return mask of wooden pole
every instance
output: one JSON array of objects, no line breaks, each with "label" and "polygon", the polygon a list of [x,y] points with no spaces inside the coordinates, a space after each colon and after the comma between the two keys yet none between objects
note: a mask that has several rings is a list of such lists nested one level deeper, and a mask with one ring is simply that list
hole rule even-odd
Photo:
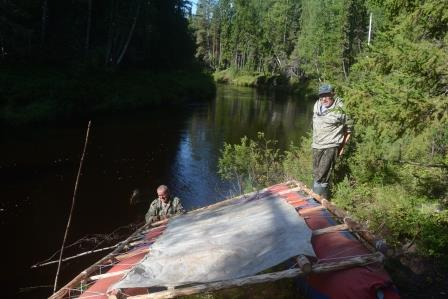
[{"label": "wooden pole", "polygon": [[72,200],[72,203],[68,220],[60,252],[57,270],[56,273],[53,290],[54,294],[56,292],[61,263],[64,249],[66,240],[67,238],[75,205],[77,192],[78,188],[79,179],[80,177],[84,159],[87,146],[90,129],[91,125],[91,121],[88,122],[88,123],[84,146],[76,179],[75,184]]},{"label": "wooden pole", "polygon": [[311,263],[308,258],[304,255],[299,255],[298,257],[297,255],[296,261],[298,265],[303,272],[304,274],[308,274],[312,271],[312,267]]},{"label": "wooden pole", "polygon": [[[112,246],[91,250],[77,254],[77,255],[72,256],[62,259],[61,262],[63,262],[78,258],[83,256],[95,253],[106,251],[117,247],[117,244]],[[49,265],[54,264],[59,262],[59,260],[54,260],[47,262],[43,263],[39,263],[31,266],[31,268],[37,268]]]},{"label": "wooden pole", "polygon": [[371,37],[372,21],[373,15],[374,14],[370,13],[369,23],[368,38],[368,45],[370,45],[371,41]]},{"label": "wooden pole", "polygon": [[[394,251],[386,246],[384,241],[378,239],[366,229],[363,225],[358,223],[350,218],[345,211],[340,209],[326,199],[315,193],[304,184],[300,182],[296,181],[295,183],[304,191],[310,195],[320,203],[324,207],[334,215],[348,225],[350,229],[354,228],[353,233],[358,236],[361,241],[369,248],[372,250],[381,249],[381,251],[388,256],[392,256]],[[381,248],[378,248],[378,244],[381,244]]]},{"label": "wooden pole", "polygon": [[[302,269],[296,268],[282,271],[229,280],[211,283],[201,284],[194,286],[163,291],[155,293],[128,297],[128,299],[151,299],[174,298],[174,297],[191,295],[206,292],[210,292],[222,289],[241,286],[275,281],[285,278],[291,278],[305,274]],[[313,265],[312,268],[311,273],[321,273],[328,272],[360,266],[383,261],[383,255],[377,252],[377,253],[356,257],[341,261],[329,263],[325,263]]]},{"label": "wooden pole", "polygon": [[[96,253],[109,250],[118,247],[121,243],[122,242],[117,243],[117,244],[101,248],[91,250],[87,251],[62,259],[62,262],[68,261],[74,259],[85,256],[87,255]],[[37,268],[57,263],[59,261],[57,260],[51,260],[53,261],[44,262],[40,262],[33,265],[29,268]],[[137,237],[130,240],[130,246],[133,246],[141,244],[145,242],[146,241],[143,241],[141,237]],[[168,221],[168,219],[163,219],[165,220],[158,221],[151,224],[151,229],[153,229],[166,224]],[[143,234],[148,232],[149,230],[145,231],[140,232]]]},{"label": "wooden pole", "polygon": [[312,231],[312,236],[316,236],[328,233],[335,232],[343,231],[348,229],[348,227],[345,223],[343,224],[337,225],[319,229]]},{"label": "wooden pole", "polygon": [[148,223],[144,225],[137,230],[117,247],[114,251],[110,253],[106,256],[99,260],[97,262],[86,269],[79,274],[57,292],[52,295],[49,299],[58,299],[62,298],[66,295],[70,288],[72,288],[77,285],[83,280],[84,280],[97,269],[100,265],[109,260],[121,252],[134,238],[136,236],[152,225]]}]

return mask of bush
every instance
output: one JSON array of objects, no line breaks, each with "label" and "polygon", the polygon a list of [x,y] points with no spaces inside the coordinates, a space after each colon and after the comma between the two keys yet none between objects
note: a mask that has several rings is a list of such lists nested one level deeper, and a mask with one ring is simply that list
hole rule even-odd
[{"label": "bush", "polygon": [[242,193],[252,191],[253,188],[261,188],[282,181],[284,178],[282,166],[283,155],[276,149],[277,141],[273,140],[267,140],[262,132],[259,132],[256,140],[252,140],[246,137],[241,138],[241,143],[232,145],[225,142],[218,165],[219,170],[218,172],[224,179],[236,181],[239,187],[239,192]]},{"label": "bush", "polygon": [[311,134],[306,135],[308,136],[302,137],[298,145],[291,143],[289,149],[285,153],[285,158],[283,162],[283,165],[286,176],[291,179],[296,179],[310,185],[311,187],[312,181],[312,149],[311,145],[312,141],[312,137]]}]

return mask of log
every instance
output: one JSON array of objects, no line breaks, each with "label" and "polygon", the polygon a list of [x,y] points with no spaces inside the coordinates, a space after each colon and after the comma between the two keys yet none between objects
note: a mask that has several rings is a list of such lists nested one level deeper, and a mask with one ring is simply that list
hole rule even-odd
[{"label": "log", "polygon": [[308,258],[304,255],[299,255],[298,257],[297,255],[296,261],[300,268],[303,272],[305,274],[309,274],[312,270],[312,266]]},{"label": "log", "polygon": [[117,261],[122,261],[124,259],[129,258],[142,253],[144,252],[148,252],[150,251],[149,247],[148,247],[141,250],[136,250],[129,253],[127,253],[120,255],[115,256],[115,259],[119,260]]},{"label": "log", "polygon": [[124,241],[113,251],[98,261],[94,264],[90,266],[79,274],[63,287],[58,291],[52,295],[49,299],[61,299],[67,294],[69,290],[73,288],[95,271],[96,271],[99,266],[105,262],[111,259],[116,255],[124,248],[125,248],[132,239],[146,229],[146,228],[152,224],[145,224],[137,230],[132,234]]},{"label": "log", "polygon": [[304,212],[309,213],[317,211],[321,211],[326,209],[322,206],[316,206],[314,207],[304,208],[299,210],[300,213]]},{"label": "log", "polygon": [[[77,255],[72,256],[62,259],[61,262],[69,261],[70,260],[87,255],[100,252],[109,250],[117,247],[118,246],[117,244],[115,245],[98,249],[91,250],[77,254]],[[36,264],[31,266],[30,268],[36,268],[45,266],[60,262],[58,261],[60,260],[52,260],[52,261],[41,263]]]},{"label": "log", "polygon": [[[221,201],[211,205],[196,209],[191,211],[191,212],[195,212],[207,210],[218,207],[223,206],[232,201],[250,197],[260,194],[269,190],[269,188],[265,188],[260,190],[245,194],[235,197]],[[274,194],[270,194],[269,196],[264,196],[259,198],[265,198],[267,199],[275,197],[276,195],[280,195],[287,194],[287,193],[301,190],[301,186],[294,188],[278,192]],[[288,184],[292,182],[291,181],[289,181],[284,184]]]},{"label": "log", "polygon": [[312,231],[312,236],[316,236],[328,233],[337,232],[345,230],[349,229],[348,228],[347,224],[343,223],[345,224],[343,224],[332,226],[325,228],[319,229]]},{"label": "log", "polygon": [[[354,235],[368,248],[373,251],[380,248],[381,252],[389,256],[393,255],[393,250],[389,249],[385,244],[384,240],[378,239],[371,233],[368,230],[364,225],[358,223],[349,217],[346,212],[338,208],[332,203],[315,193],[304,184],[296,181],[297,186],[298,186],[304,191],[312,196],[324,207],[350,227],[357,228],[353,230]],[[381,248],[379,247],[379,243],[381,246]]]},{"label": "log", "polygon": [[[291,278],[305,274],[302,269],[296,268],[277,272],[252,276],[248,277],[217,282],[201,284],[194,286],[163,291],[150,294],[141,295],[128,297],[128,299],[153,299],[172,298],[174,297],[191,295],[206,292],[210,292],[222,289],[241,286],[275,281],[285,278]],[[355,257],[342,261],[330,263],[317,264],[312,266],[311,273],[321,273],[333,271],[355,267],[383,261],[383,255],[379,253],[375,253],[363,256]]]},{"label": "log", "polygon": [[94,281],[98,280],[112,277],[126,274],[129,270],[129,269],[125,270],[118,271],[112,272],[110,272],[98,275],[91,276],[87,279],[90,281]]},{"label": "log", "polygon": [[[150,229],[148,231],[148,224],[146,224],[135,232],[127,239],[123,242],[112,252],[89,267],[74,278],[67,284],[57,292],[52,295],[49,299],[57,299],[61,298],[67,294],[69,288],[71,288],[87,278],[91,274],[96,270],[96,267],[104,262],[113,258],[131,242],[138,234],[143,233],[147,233]],[[242,195],[222,201],[212,205],[194,210],[195,211],[199,211],[206,210],[224,205],[231,201],[255,195],[269,190],[269,188],[264,188],[264,189],[252,192],[252,193]],[[167,223],[169,219],[164,219],[151,224],[151,229]],[[294,190],[290,189],[276,193],[276,195],[280,195],[285,194]],[[138,244],[140,242],[133,242],[132,245]],[[285,184],[292,183],[294,181],[289,181]],[[295,190],[300,190],[298,186]],[[271,197],[272,195],[266,196]]]}]

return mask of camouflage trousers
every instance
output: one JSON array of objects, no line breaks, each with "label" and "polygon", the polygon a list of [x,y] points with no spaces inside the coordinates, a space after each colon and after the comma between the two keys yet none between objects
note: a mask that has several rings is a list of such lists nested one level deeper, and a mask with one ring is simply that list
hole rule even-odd
[{"label": "camouflage trousers", "polygon": [[319,149],[313,149],[313,176],[314,182],[323,183],[328,183],[333,169],[335,164],[338,152],[338,147],[331,147],[333,148]]},{"label": "camouflage trousers", "polygon": [[328,199],[330,198],[330,194],[328,186],[331,174],[335,164],[338,152],[339,147],[331,147],[333,148],[321,149],[313,149],[313,191],[318,194],[324,198]]}]

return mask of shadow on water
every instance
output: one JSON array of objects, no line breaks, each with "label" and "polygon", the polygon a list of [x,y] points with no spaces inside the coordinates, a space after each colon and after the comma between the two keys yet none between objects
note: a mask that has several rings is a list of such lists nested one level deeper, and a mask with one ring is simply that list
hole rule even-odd
[{"label": "shadow on water", "polygon": [[[139,112],[132,115],[101,117],[94,118],[79,188],[68,244],[88,234],[104,234],[129,223],[142,221],[150,202],[155,196],[155,188],[161,184],[168,184],[174,194],[180,197],[185,208],[190,209],[210,204],[231,194],[233,184],[221,181],[217,174],[217,161],[224,142],[237,143],[245,135],[254,138],[258,131],[265,131],[267,138],[279,139],[279,146],[284,149],[292,141],[297,141],[310,128],[312,103],[302,97],[274,94],[260,93],[252,89],[227,86],[219,86],[216,97],[213,101],[179,108],[170,108]],[[2,248],[4,263],[0,278],[6,298],[40,298],[49,294],[51,288],[42,288],[17,294],[19,289],[30,286],[53,285],[56,266],[30,270],[31,265],[49,256],[60,248],[71,203],[75,178],[82,149],[87,121],[70,124],[10,129],[3,132],[0,141],[0,228],[4,242]],[[60,284],[65,282],[99,258],[96,256],[75,260],[63,266]],[[128,201],[134,189],[140,189],[141,199],[139,204],[131,206]],[[80,247],[78,252],[88,250]]]}]

